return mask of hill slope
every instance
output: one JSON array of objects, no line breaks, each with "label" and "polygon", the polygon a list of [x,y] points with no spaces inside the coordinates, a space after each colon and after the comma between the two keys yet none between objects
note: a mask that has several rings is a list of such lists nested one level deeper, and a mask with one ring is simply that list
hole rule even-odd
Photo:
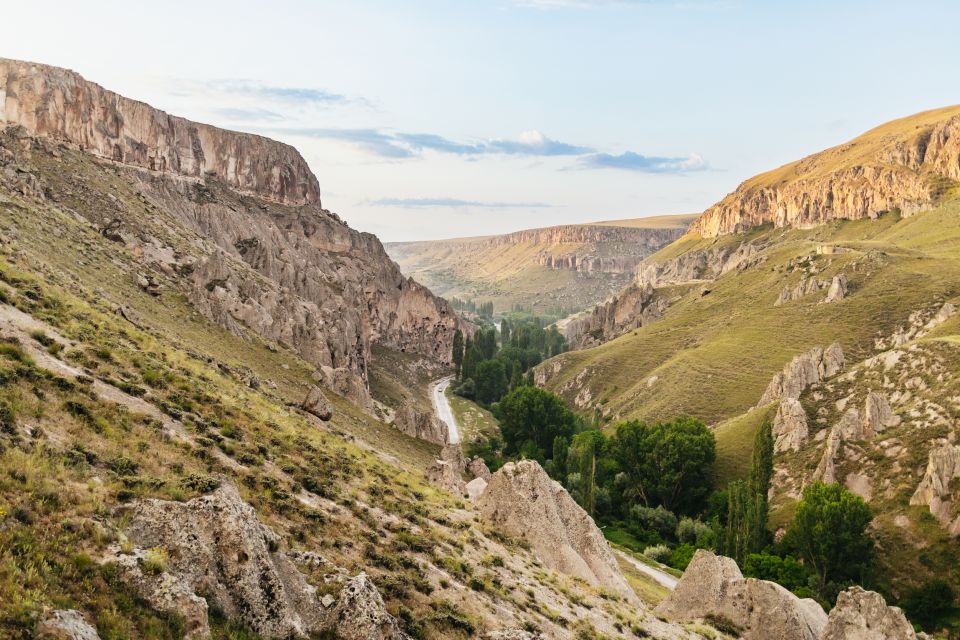
[{"label": "hill slope", "polygon": [[510,311],[516,304],[539,313],[553,312],[559,315],[580,310],[602,300],[632,280],[635,268],[643,258],[682,235],[693,216],[661,216],[656,217],[542,228],[495,236],[416,242],[386,243],[386,250],[405,273],[440,295],[483,302],[493,301],[496,313]]}]

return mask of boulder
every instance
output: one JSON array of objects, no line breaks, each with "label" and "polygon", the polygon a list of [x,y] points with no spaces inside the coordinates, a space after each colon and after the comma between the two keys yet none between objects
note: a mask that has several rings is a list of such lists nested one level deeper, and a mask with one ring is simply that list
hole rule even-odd
[{"label": "boulder", "polygon": [[887,606],[882,595],[854,586],[839,594],[836,605],[830,612],[827,625],[820,640],[916,640],[917,636],[909,622],[899,608]]},{"label": "boulder", "polygon": [[863,417],[864,431],[868,436],[872,436],[880,432],[889,427],[893,427],[899,425],[901,421],[899,417],[894,414],[886,396],[882,394],[871,391],[866,397]]},{"label": "boulder", "polygon": [[910,505],[926,505],[941,524],[946,527],[951,535],[960,535],[960,515],[956,515],[951,486],[960,476],[960,447],[944,440],[931,450],[928,457],[928,463],[924,476],[910,500]]},{"label": "boulder", "polygon": [[792,398],[785,398],[781,400],[773,423],[772,432],[774,439],[774,452],[779,454],[789,451],[798,451],[807,438],[808,434],[807,415],[799,400]]},{"label": "boulder", "polygon": [[722,620],[738,629],[740,637],[746,640],[818,640],[827,623],[827,615],[817,603],[810,599],[800,599],[776,583],[743,577],[734,560],[701,549],[697,551],[675,590],[656,607],[656,612],[678,621],[687,622],[702,620]]},{"label": "boulder", "polygon": [[324,421],[329,421],[333,416],[333,407],[322,391],[317,385],[312,386],[301,404],[302,409]]},{"label": "boulder", "polygon": [[604,537],[588,514],[574,501],[560,484],[550,478],[536,461],[523,460],[518,462],[510,462],[493,474],[486,489],[477,502],[477,506],[483,518],[509,535],[524,538],[529,542],[536,556],[549,568],[584,579],[589,583],[604,588],[632,601],[636,599]]},{"label": "boulder", "polygon": [[465,485],[465,489],[467,496],[472,502],[476,502],[482,496],[488,485],[488,481],[480,477],[476,477]]},{"label": "boulder", "polygon": [[342,588],[332,610],[331,619],[335,637],[344,640],[400,640],[408,638],[400,629],[396,619],[388,612],[376,587],[365,573],[361,573],[346,582]]},{"label": "boulder", "polygon": [[75,610],[55,610],[37,626],[35,637],[38,640],[100,640],[97,630],[87,622],[83,614]]},{"label": "boulder", "polygon": [[846,275],[842,273],[833,277],[830,283],[828,291],[823,303],[831,303],[841,300],[846,297],[848,290],[848,280]]},{"label": "boulder", "polygon": [[433,414],[419,411],[409,404],[404,404],[396,413],[392,424],[395,428],[412,437],[443,446],[449,442],[449,430],[448,425]]},{"label": "boulder", "polygon": [[474,478],[480,478],[488,482],[492,475],[484,460],[478,456],[474,456],[467,464],[467,472]]},{"label": "boulder", "polygon": [[[287,557],[277,550],[280,540],[276,534],[258,521],[254,509],[242,500],[236,488],[226,483],[214,492],[183,503],[150,499],[129,506],[126,534],[138,547],[145,549],[164,549],[168,558],[164,572],[157,577],[154,593],[163,594],[164,573],[172,574],[189,592],[204,594],[208,602],[222,611],[228,619],[240,621],[264,638],[306,637],[323,629],[324,623],[315,590]],[[183,588],[171,583],[166,601],[175,602]],[[136,585],[137,575],[128,578]]]},{"label": "boulder", "polygon": [[799,399],[800,395],[810,386],[834,375],[844,367],[844,357],[842,349],[838,343],[834,343],[827,348],[816,347],[795,357],[778,373],[772,379],[757,406],[763,406],[784,398]]}]

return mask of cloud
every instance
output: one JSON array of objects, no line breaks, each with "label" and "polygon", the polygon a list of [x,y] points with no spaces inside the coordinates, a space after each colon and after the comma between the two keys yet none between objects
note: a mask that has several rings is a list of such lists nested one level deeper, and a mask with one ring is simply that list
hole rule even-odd
[{"label": "cloud", "polygon": [[337,104],[344,104],[352,100],[343,95],[316,88],[294,87],[268,85],[255,80],[245,79],[223,79],[210,81],[208,85],[209,89],[220,93],[298,104],[326,105]]},{"label": "cloud", "polygon": [[490,209],[509,208],[547,208],[553,206],[547,203],[535,202],[488,202],[442,197],[438,198],[387,198],[371,201],[370,204],[381,206],[391,206],[407,208],[423,208],[434,207],[457,208],[486,208]]},{"label": "cloud", "polygon": [[708,169],[708,165],[700,155],[694,153],[684,157],[668,157],[646,156],[630,151],[617,155],[605,153],[596,153],[581,158],[580,166],[584,168],[603,169],[618,169],[650,173],[683,173]]},{"label": "cloud", "polygon": [[395,159],[415,157],[415,152],[395,136],[375,129],[299,128],[275,128],[268,131],[272,133],[298,136],[317,139],[337,140],[352,143],[360,149],[379,157]]},{"label": "cloud", "polygon": [[592,152],[594,149],[587,147],[573,145],[550,139],[538,131],[529,131],[521,134],[518,140],[493,140],[488,143],[488,148],[504,154],[517,154],[541,156],[574,156]]}]

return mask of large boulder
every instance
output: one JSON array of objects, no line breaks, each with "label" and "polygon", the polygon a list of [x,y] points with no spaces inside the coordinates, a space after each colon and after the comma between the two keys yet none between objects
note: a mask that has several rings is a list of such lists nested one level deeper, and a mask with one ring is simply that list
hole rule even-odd
[{"label": "large boulder", "polygon": [[481,478],[488,482],[492,475],[484,460],[478,456],[474,456],[467,464],[467,472],[474,478]]},{"label": "large boulder", "polygon": [[395,428],[412,437],[443,446],[448,444],[450,438],[448,425],[431,413],[421,412],[409,404],[405,404],[397,411],[392,424]]},{"label": "large boulder", "polygon": [[772,432],[774,439],[774,452],[779,454],[789,451],[798,451],[807,438],[809,433],[806,413],[799,400],[792,398],[782,398],[772,426]]},{"label": "large boulder", "polygon": [[340,592],[336,603],[332,610],[331,622],[335,631],[334,637],[344,640],[401,640],[408,637],[400,629],[396,619],[388,612],[376,587],[365,573],[361,573],[346,582]]},{"label": "large boulder", "polygon": [[924,476],[910,500],[910,505],[926,505],[941,524],[946,527],[951,535],[960,535],[960,519],[953,496],[952,485],[960,476],[960,447],[943,440],[929,452],[927,467]]},{"label": "large boulder", "polygon": [[763,406],[784,398],[798,399],[808,387],[834,375],[844,367],[844,355],[841,347],[838,343],[834,343],[827,348],[816,347],[795,357],[778,373],[772,379],[757,406]]},{"label": "large boulder", "polygon": [[899,608],[887,606],[882,595],[854,586],[839,594],[836,605],[830,612],[827,625],[820,640],[916,640],[917,636],[909,622]]},{"label": "large boulder", "polygon": [[440,455],[426,470],[426,478],[430,483],[458,496],[467,497],[466,486],[463,479],[467,464],[459,443],[446,444],[441,450]]},{"label": "large boulder", "polygon": [[333,416],[333,407],[320,388],[314,385],[310,389],[301,404],[302,409],[324,421],[329,421]]},{"label": "large boulder", "polygon": [[75,610],[55,610],[37,626],[35,637],[39,640],[100,640],[97,630],[89,623],[81,613]]},{"label": "large boulder", "polygon": [[745,640],[818,640],[827,623],[827,615],[815,600],[799,598],[776,583],[743,577],[734,560],[701,549],[697,551],[675,590],[657,606],[656,612],[680,622],[689,622],[701,620],[722,621],[739,629],[739,636]]},{"label": "large boulder", "polygon": [[632,600],[636,598],[621,572],[614,556],[602,534],[588,514],[574,501],[560,484],[552,480],[536,461],[525,460],[508,463],[493,474],[487,487],[476,503],[483,517],[509,535],[525,538],[531,545],[534,552],[546,566],[559,572],[575,576]]},{"label": "large boulder", "polygon": [[468,498],[473,502],[477,502],[487,488],[488,484],[487,480],[480,477],[476,477],[465,485],[465,490]]}]

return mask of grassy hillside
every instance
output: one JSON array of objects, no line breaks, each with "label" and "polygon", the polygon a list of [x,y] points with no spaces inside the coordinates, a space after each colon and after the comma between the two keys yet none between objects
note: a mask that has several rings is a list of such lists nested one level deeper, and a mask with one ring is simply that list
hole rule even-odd
[{"label": "grassy hillside", "polygon": [[[745,235],[724,236],[715,242],[729,243],[754,242],[765,247],[760,262],[745,270],[728,273],[711,284],[708,296],[695,287],[676,301],[661,320],[592,349],[564,354],[543,366],[545,370],[559,369],[546,383],[586,413],[598,405],[609,420],[624,418],[659,419],[681,414],[695,415],[712,424],[740,415],[756,403],[770,379],[791,357],[814,346],[840,342],[849,359],[861,359],[872,353],[875,337],[889,334],[916,310],[960,295],[960,201],[952,199],[933,210],[905,219],[889,214],[876,221],[837,222],[810,230],[758,228]],[[850,278],[850,295],[835,304],[819,304],[823,295],[811,295],[778,307],[773,305],[783,287],[797,284],[803,276],[795,262],[807,256],[821,279],[843,272]],[[664,259],[715,241],[685,237],[653,258]],[[844,253],[817,255],[819,245],[839,245],[850,250]]]}]

